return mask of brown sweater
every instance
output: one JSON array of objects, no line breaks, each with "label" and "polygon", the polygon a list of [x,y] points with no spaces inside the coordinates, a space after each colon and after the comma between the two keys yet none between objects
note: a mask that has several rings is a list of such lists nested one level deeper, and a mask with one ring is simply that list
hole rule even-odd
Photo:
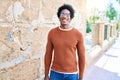
[{"label": "brown sweater", "polygon": [[[49,32],[48,36],[48,40],[46,48],[45,59],[45,75],[48,75],[50,68],[50,64],[51,66],[51,68],[56,71],[63,72],[71,73],[72,72],[76,72],[77,70],[77,66],[78,64],[79,72],[79,77],[81,77],[82,79],[85,65],[85,53],[84,40],[82,34],[78,30],[74,28],[68,31],[63,31],[58,28],[60,27],[57,27],[53,29]],[[77,50],[78,59],[78,63],[77,65],[76,54],[76,48]],[[53,49],[54,51],[54,57],[53,54]],[[52,55],[53,57],[53,63],[52,60]],[[51,64],[52,61],[52,66]]]}]

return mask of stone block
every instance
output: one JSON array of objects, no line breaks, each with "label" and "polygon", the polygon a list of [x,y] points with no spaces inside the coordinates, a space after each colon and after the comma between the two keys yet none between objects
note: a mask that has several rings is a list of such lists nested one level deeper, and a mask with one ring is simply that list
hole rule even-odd
[{"label": "stone block", "polygon": [[28,60],[21,63],[12,67],[6,69],[0,70],[0,80],[34,80],[38,78],[39,76],[39,71],[40,63],[39,59],[34,59],[36,60]]},{"label": "stone block", "polygon": [[46,27],[45,26],[41,27],[37,27],[34,31],[34,39],[32,43],[32,55],[34,56],[38,54],[44,54],[45,52],[46,44],[47,40],[47,36],[50,29],[50,27]]}]

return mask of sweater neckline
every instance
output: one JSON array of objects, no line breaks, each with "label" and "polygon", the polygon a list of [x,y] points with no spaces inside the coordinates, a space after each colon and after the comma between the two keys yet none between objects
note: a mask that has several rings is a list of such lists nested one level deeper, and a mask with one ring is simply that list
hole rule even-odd
[{"label": "sweater neckline", "polygon": [[62,29],[59,25],[58,29],[59,27],[59,30],[64,31],[70,31],[74,28],[73,27],[66,29]]}]

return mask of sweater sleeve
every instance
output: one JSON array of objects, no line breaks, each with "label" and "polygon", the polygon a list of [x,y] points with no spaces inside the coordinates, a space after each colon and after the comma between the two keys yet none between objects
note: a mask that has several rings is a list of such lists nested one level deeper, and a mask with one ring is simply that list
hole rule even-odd
[{"label": "sweater sleeve", "polygon": [[85,65],[85,50],[84,39],[82,34],[80,34],[77,46],[78,59],[78,63],[79,73],[79,77],[82,78],[83,78],[84,71]]},{"label": "sweater sleeve", "polygon": [[49,31],[48,38],[46,48],[45,56],[44,60],[45,68],[45,75],[48,75],[49,73],[49,71],[52,59],[53,46],[51,40],[51,35]]}]

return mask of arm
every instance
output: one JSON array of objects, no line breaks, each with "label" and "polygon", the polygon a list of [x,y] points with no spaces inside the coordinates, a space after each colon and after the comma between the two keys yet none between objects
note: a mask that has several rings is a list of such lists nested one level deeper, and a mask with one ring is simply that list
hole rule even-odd
[{"label": "arm", "polygon": [[49,80],[49,77],[48,76],[51,63],[52,57],[53,46],[51,41],[50,32],[48,35],[48,39],[46,47],[46,51],[44,60],[45,68],[45,80]]},{"label": "arm", "polygon": [[83,35],[81,34],[79,37],[79,38],[77,46],[78,59],[78,63],[79,73],[79,80],[82,80],[84,72],[85,64],[85,48]]},{"label": "arm", "polygon": [[44,80],[50,80],[49,76],[47,75],[46,77],[46,74]]}]

